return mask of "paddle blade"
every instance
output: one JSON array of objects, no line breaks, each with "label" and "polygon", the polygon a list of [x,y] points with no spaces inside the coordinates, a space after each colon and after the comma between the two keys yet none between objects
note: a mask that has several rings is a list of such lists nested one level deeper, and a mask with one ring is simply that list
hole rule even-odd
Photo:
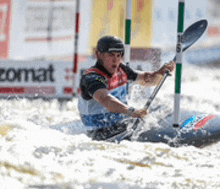
[{"label": "paddle blade", "polygon": [[194,43],[202,36],[206,29],[208,25],[208,21],[204,19],[205,20],[201,20],[193,24],[185,30],[183,36],[184,36],[183,41],[183,51],[184,51],[188,48]]}]

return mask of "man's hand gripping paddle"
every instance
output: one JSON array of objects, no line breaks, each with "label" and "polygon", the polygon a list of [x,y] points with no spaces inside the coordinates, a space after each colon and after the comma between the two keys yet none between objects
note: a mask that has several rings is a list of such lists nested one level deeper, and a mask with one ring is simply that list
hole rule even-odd
[{"label": "man's hand gripping paddle", "polygon": [[[208,25],[208,24],[207,20],[201,20],[193,24],[186,29],[183,34],[183,51],[184,51],[190,47],[193,44],[202,36],[206,29]],[[121,142],[124,138],[129,137],[133,134],[134,130],[136,130],[137,126],[141,119],[139,118],[137,118],[134,123],[130,130],[127,130],[117,135],[106,140],[106,141],[113,142],[117,142],[117,143]],[[144,107],[147,110],[151,104],[157,94],[167,77],[168,76],[170,75],[169,71],[167,71],[163,78],[160,82],[158,86],[156,86],[153,92],[149,98],[147,102]],[[176,55],[173,60],[175,63],[176,59]]]}]

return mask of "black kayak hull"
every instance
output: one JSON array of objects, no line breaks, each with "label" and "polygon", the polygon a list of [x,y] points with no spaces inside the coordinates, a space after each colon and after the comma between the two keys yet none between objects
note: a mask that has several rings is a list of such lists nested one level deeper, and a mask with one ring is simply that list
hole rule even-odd
[{"label": "black kayak hull", "polygon": [[218,115],[207,114],[196,112],[188,112],[186,111],[181,113],[181,119],[180,123],[181,123],[179,128],[174,128],[172,125],[174,119],[173,115],[169,115],[164,119],[159,122],[160,127],[149,129],[151,130],[139,131],[137,141],[144,142],[161,142],[169,144],[170,146],[174,146],[176,147],[184,145],[192,145],[197,147],[201,147],[209,145],[214,143],[220,141],[220,116]]}]

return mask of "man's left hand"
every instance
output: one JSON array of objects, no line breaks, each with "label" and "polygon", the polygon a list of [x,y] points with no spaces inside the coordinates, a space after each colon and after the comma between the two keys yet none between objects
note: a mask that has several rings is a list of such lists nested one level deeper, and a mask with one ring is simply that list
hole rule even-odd
[{"label": "man's left hand", "polygon": [[175,69],[175,65],[174,61],[170,61],[169,63],[163,64],[165,65],[161,67],[158,71],[159,74],[164,75],[167,71],[171,72]]}]

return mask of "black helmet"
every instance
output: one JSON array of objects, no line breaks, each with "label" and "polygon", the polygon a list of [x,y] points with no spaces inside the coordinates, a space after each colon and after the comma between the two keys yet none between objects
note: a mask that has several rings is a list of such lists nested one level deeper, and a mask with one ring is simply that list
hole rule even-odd
[{"label": "black helmet", "polygon": [[113,36],[105,36],[101,38],[98,41],[97,46],[97,50],[102,53],[109,52],[122,52],[122,57],[124,54],[124,44],[120,38]]}]

